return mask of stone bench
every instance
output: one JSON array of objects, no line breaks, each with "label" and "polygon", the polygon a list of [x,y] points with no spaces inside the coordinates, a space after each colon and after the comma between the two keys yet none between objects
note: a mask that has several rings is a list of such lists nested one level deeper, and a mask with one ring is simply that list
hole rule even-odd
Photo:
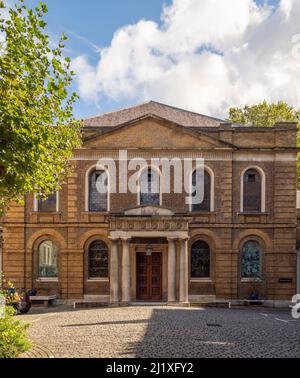
[{"label": "stone bench", "polygon": [[58,297],[55,295],[50,295],[48,296],[30,296],[30,300],[32,303],[36,303],[38,304],[42,302],[45,307],[47,307]]}]

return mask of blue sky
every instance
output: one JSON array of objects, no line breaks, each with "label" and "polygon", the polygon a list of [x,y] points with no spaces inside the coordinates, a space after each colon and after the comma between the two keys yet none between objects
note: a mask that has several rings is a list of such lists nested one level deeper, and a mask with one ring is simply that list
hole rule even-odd
[{"label": "blue sky", "polygon": [[[265,19],[257,28],[256,36],[250,22],[249,33],[245,36],[232,36],[232,30],[224,29],[224,40],[218,35],[210,35],[203,42],[193,24],[199,20],[199,26],[206,21],[209,29],[210,20],[203,19],[199,0],[181,0],[197,8],[191,20],[185,19],[184,30],[195,30],[195,34],[187,35],[179,44],[183,44],[194,36],[199,39],[199,45],[188,51],[173,51],[166,55],[166,60],[160,59],[164,51],[154,34],[159,30],[165,39],[162,43],[166,50],[170,50],[168,42],[172,33],[176,44],[176,29],[163,32],[167,29],[166,21],[162,19],[162,11],[164,6],[174,7],[173,1],[181,4],[179,0],[85,0],[44,0],[49,11],[45,19],[48,23],[47,30],[53,40],[57,39],[60,33],[64,32],[69,38],[66,54],[74,60],[79,68],[78,81],[74,82],[73,88],[80,93],[81,98],[75,106],[75,116],[82,118],[152,99],[216,116],[224,116],[229,106],[240,105],[249,102],[256,102],[266,99],[270,101],[279,100],[280,89],[278,85],[282,85],[287,72],[279,72],[282,81],[278,84],[269,74],[267,79],[256,76],[255,70],[250,74],[248,65],[250,51],[253,56],[254,67],[261,71],[259,64],[263,67],[262,54],[267,68],[270,64],[272,53],[275,57],[278,52],[267,51],[270,44],[269,36],[262,34],[271,29],[271,14],[276,12],[280,0],[257,0],[258,5],[266,4],[274,7],[267,17],[260,16]],[[152,56],[142,69],[145,80],[140,79],[141,74],[135,75],[134,70],[139,70],[144,51],[139,42],[139,38],[150,39],[149,50],[158,52],[154,69],[152,65]],[[137,62],[132,62],[132,71],[129,67],[131,62],[124,59],[124,67],[115,67],[117,50],[128,47],[132,56],[138,56]],[[233,72],[228,72],[233,62],[227,61],[228,55],[232,59],[232,49],[236,49],[238,55],[235,60],[239,66],[234,67],[235,77]],[[115,36],[116,31],[122,29],[127,37],[125,45]],[[239,23],[239,17],[228,14],[229,24]],[[99,49],[108,48],[109,57],[101,59]],[[174,19],[183,12],[178,5],[170,17]],[[207,100],[207,95],[199,95],[200,91],[211,94],[210,103],[220,105],[211,107]],[[291,30],[277,31],[277,38],[286,33],[290,39]],[[28,6],[36,6],[38,0],[24,0]],[[282,70],[286,62],[277,62],[276,71]],[[214,97],[213,90],[221,84],[222,90]],[[240,52],[248,45],[252,48],[243,56]],[[299,7],[299,0],[281,0],[287,2],[292,1],[295,7]],[[116,83],[124,84],[127,89],[116,89]],[[128,25],[134,25],[132,34],[124,28]],[[105,67],[102,71],[104,78],[97,78],[101,72],[100,63]],[[215,1],[218,5],[214,12],[224,12]],[[249,80],[256,81],[250,90]],[[207,79],[211,75],[212,83],[207,85]],[[228,0],[222,4],[232,3],[237,0]],[[148,21],[139,28],[141,20]],[[295,98],[294,93],[290,93],[290,97],[283,99]],[[234,93],[239,88],[243,95]],[[216,29],[224,27],[218,22]],[[218,51],[222,52],[216,61],[216,56]],[[248,4],[251,0],[240,0]],[[113,84],[110,88],[108,76]],[[182,87],[185,91],[184,95],[180,92]],[[249,88],[249,96],[244,95]],[[265,83],[265,87],[261,88],[261,83]],[[234,13],[236,8],[227,13]],[[110,48],[113,41],[115,48]],[[155,72],[150,74],[152,67]]]},{"label": "blue sky", "polygon": [[[69,37],[66,54],[73,58],[78,55],[85,54],[91,62],[96,64],[100,54],[96,50],[97,46],[101,48],[109,45],[116,30],[125,25],[130,24],[134,24],[142,19],[153,20],[160,23],[160,17],[163,5],[171,4],[171,0],[87,0],[84,2],[81,0],[42,0],[47,4],[48,12],[46,19],[48,25],[47,30],[53,38],[57,38],[62,31]],[[108,111],[128,105],[126,101],[117,102],[110,101],[103,96],[99,109],[94,103],[87,102],[82,99],[75,105],[75,114],[79,117],[87,117],[103,111]],[[36,6],[40,0],[26,0],[25,3],[29,6]],[[76,85],[72,88],[76,90]]]}]

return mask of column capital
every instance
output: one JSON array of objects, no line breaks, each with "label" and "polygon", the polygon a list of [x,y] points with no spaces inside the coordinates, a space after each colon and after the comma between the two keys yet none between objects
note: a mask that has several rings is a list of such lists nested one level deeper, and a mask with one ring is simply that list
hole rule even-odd
[{"label": "column capital", "polygon": [[119,241],[120,239],[120,237],[118,237],[108,236],[108,239],[112,241]]},{"label": "column capital", "polygon": [[190,237],[184,237],[177,239],[181,242],[186,242],[190,240]]},{"label": "column capital", "polygon": [[167,240],[172,242],[176,242],[177,239],[178,241],[178,237],[167,237]]}]

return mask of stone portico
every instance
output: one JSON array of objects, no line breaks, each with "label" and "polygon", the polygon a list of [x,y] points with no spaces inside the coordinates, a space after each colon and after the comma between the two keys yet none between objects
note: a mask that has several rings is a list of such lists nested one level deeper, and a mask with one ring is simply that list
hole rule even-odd
[{"label": "stone portico", "polygon": [[[115,215],[110,217],[109,228],[109,238],[111,242],[110,277],[110,299],[111,303],[116,305],[121,304],[125,305],[138,300],[137,293],[137,274],[136,253],[142,253],[147,254],[146,248],[150,245],[153,252],[162,254],[161,291],[162,291],[161,300],[170,303],[178,302],[183,303],[188,303],[189,268],[188,261],[188,225],[191,217],[177,216],[170,210],[165,208],[152,206],[145,206],[125,211],[124,215]],[[152,300],[150,295],[149,301]]]}]

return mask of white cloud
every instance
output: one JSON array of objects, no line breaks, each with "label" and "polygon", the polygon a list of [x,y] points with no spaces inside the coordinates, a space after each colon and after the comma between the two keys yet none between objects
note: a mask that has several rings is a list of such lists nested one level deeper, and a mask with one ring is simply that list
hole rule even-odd
[{"label": "white cloud", "polygon": [[300,108],[300,57],[292,54],[293,49],[292,36],[300,33],[300,0],[282,0],[274,10],[271,6],[259,6],[252,0],[173,0],[172,4],[162,10],[161,25],[151,21],[140,20],[137,24],[125,26],[116,32],[109,46],[100,50],[99,63],[93,67],[84,56],[77,57],[73,64],[78,77],[79,94],[85,99],[95,101],[103,96],[116,101],[130,98],[134,101],[153,99],[189,109],[215,115],[224,116],[230,106],[238,106],[263,100],[276,101],[283,99]]}]

